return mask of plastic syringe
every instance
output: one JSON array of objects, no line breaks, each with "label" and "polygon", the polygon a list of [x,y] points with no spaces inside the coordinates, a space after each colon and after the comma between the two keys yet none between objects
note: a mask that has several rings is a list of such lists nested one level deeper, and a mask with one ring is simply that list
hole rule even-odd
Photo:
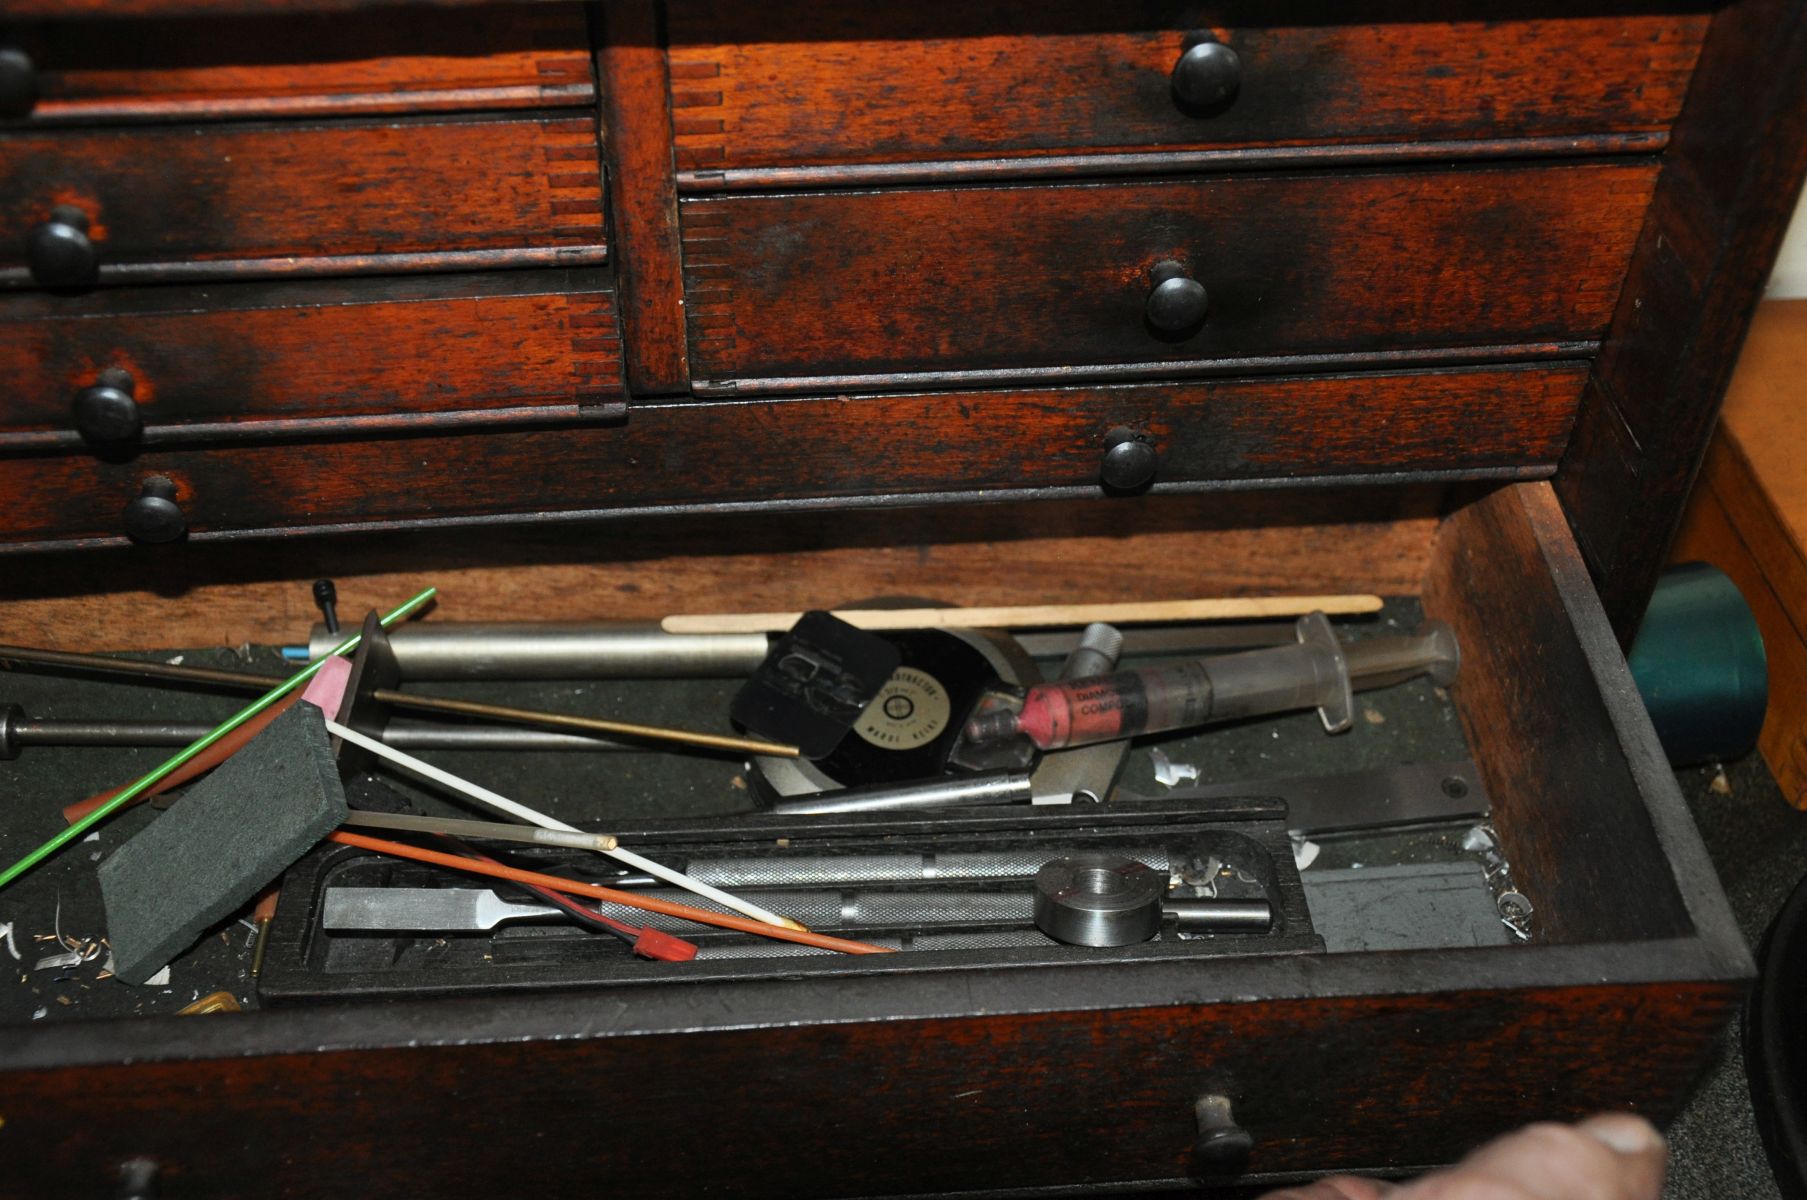
[{"label": "plastic syringe", "polygon": [[1296,644],[1038,685],[1028,690],[1020,710],[1001,709],[978,714],[967,723],[966,737],[982,744],[1023,734],[1042,750],[1092,744],[1245,717],[1316,707],[1328,732],[1341,732],[1353,722],[1353,691],[1393,685],[1424,673],[1441,686],[1454,681],[1460,658],[1454,631],[1441,621],[1430,621],[1413,635],[1340,642],[1322,612],[1298,620]]}]

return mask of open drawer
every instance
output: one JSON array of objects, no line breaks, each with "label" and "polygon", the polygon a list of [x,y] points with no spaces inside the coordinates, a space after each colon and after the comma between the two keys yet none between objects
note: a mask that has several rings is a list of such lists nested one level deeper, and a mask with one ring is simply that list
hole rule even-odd
[{"label": "open drawer", "polygon": [[[344,1191],[481,1196],[541,1189],[651,1195],[836,1196],[1182,1183],[1195,1176],[1199,1100],[1223,1096],[1252,1143],[1245,1183],[1338,1169],[1403,1170],[1452,1160],[1481,1138],[1527,1121],[1626,1107],[1663,1119],[1674,1114],[1752,969],[1550,486],[1525,482],[1446,496],[1437,515],[1358,524],[1348,515],[1202,529],[1162,578],[1105,571],[1139,552],[1131,535],[1036,548],[1034,541],[949,551],[998,563],[985,587],[1035,589],[1049,599],[1105,599],[1072,571],[1074,547],[1089,544],[1103,587],[1146,592],[1181,579],[1194,594],[1266,587],[1259,572],[1297,569],[1293,590],[1375,590],[1377,578],[1414,580],[1426,612],[1456,627],[1466,660],[1454,697],[1518,886],[1538,905],[1532,944],[1468,950],[1129,958],[1086,951],[1036,963],[928,952],[873,967],[783,959],[749,978],[597,988],[542,994],[309,1007],[213,1017],[48,1023],[11,1028],[0,1042],[0,1113],[19,1153],[8,1167],[21,1189],[104,1195],[126,1159],[151,1159],[180,1195],[231,1195],[256,1177],[269,1195],[312,1196]],[[848,539],[825,550],[771,551],[758,602],[856,595],[891,548],[863,547]],[[720,522],[696,587],[707,594],[750,549]],[[921,547],[902,576],[931,592],[949,559]],[[682,560],[635,564],[643,577],[683,578]],[[670,598],[621,592],[616,616]]]}]

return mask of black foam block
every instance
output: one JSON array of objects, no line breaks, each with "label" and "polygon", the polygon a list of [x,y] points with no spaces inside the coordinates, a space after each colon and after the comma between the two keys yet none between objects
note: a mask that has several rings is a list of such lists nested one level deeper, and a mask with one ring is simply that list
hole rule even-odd
[{"label": "black foam block", "polygon": [[182,800],[113,853],[101,866],[99,875],[116,975],[130,983],[142,983],[194,943],[213,925],[231,915],[342,821],[348,807],[320,709],[299,701],[184,795]]}]

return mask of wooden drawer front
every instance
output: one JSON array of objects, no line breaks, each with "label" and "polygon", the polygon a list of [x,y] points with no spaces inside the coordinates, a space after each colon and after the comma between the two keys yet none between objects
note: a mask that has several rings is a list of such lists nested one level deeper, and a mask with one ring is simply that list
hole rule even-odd
[{"label": "wooden drawer front", "polygon": [[165,128],[0,135],[0,282],[29,287],[27,240],[57,205],[73,206],[88,217],[103,282],[278,272],[394,271],[476,265],[573,265],[598,262],[604,257],[601,180],[595,123],[587,116],[234,127]]},{"label": "wooden drawer front", "polygon": [[1547,474],[1564,447],[1585,376],[1584,365],[1571,366],[1019,392],[849,397],[756,404],[695,402],[635,407],[625,426],[352,442],[332,446],[280,445],[147,452],[127,463],[100,462],[83,455],[18,459],[0,474],[0,501],[11,514],[4,537],[16,543],[117,538],[121,513],[148,475],[176,479],[191,530],[198,534],[350,523],[389,523],[538,511],[630,510],[684,504],[756,504],[875,494],[1064,489],[1071,494],[1096,495],[1107,433],[1126,424],[1148,436],[1160,455],[1156,486],[1305,477],[1427,473],[1514,478]]},{"label": "wooden drawer front", "polygon": [[167,19],[120,24],[56,23],[0,31],[0,43],[26,55],[35,81],[36,103],[0,115],[43,122],[257,116],[325,112],[373,112],[532,107],[588,103],[595,93],[584,12],[577,4],[444,10],[428,20],[400,10],[231,19]]},{"label": "wooden drawer front", "polygon": [[71,402],[110,368],[127,371],[150,442],[196,423],[254,423],[271,419],[352,418],[374,414],[426,414],[535,405],[592,405],[620,394],[618,338],[611,296],[595,272],[543,271],[399,280],[355,287],[324,282],[118,292],[70,307],[53,297],[21,297],[0,306],[0,360],[14,364],[9,395],[0,404],[0,448],[78,443]]},{"label": "wooden drawer front", "polygon": [[[1265,1001],[931,1020],[843,1021],[685,1034],[567,1036],[522,1044],[504,1035],[440,1044],[445,1017],[421,1004],[374,1007],[364,1026],[387,1038],[407,1014],[435,1032],[407,1045],[307,1054],[203,1048],[165,1062],[144,1054],[167,1018],[136,1021],[106,1051],[135,1054],[139,1062],[11,1072],[5,1078],[21,1135],[55,1150],[23,1157],[17,1175],[35,1194],[108,1181],[98,1166],[149,1154],[196,1196],[233,1196],[289,1143],[300,1118],[329,1152],[297,1156],[283,1169],[286,1193],[300,1197],[343,1195],[344,1165],[360,1135],[379,1139],[357,1162],[375,1194],[585,1194],[601,1172],[625,1195],[664,1199],[716,1194],[777,1199],[1069,1190],[1074,1183],[1185,1186],[1193,1169],[1194,1103],[1204,1093],[1228,1093],[1253,1143],[1248,1174],[1414,1167],[1454,1160],[1476,1143],[1532,1120],[1572,1119],[1633,1103],[1661,1119],[1678,1107],[1673,1082],[1694,1072],[1737,999],[1732,986],[1673,983]],[[587,1108],[627,1090],[638,1099],[610,1118],[617,1133],[583,1156],[539,1153],[546,1141],[588,1137]],[[446,1139],[446,1097],[502,1079],[481,1135]],[[168,1112],[199,1089],[229,1104],[234,1121],[208,1142]],[[492,999],[464,1004],[494,1027],[548,1020],[543,1002]],[[783,987],[794,1007],[811,1003],[804,987],[767,981],[710,999],[746,1005],[750,989]],[[20,1036],[67,1052],[80,1026],[46,1026]],[[681,1146],[707,1126],[715,1153],[650,1155],[634,1148]],[[873,1006],[876,989],[814,981],[823,996]],[[242,1038],[299,1021],[295,1013],[266,1013],[240,1022]],[[1058,1004],[1071,971],[1042,973],[1045,1003]],[[606,994],[577,993],[566,1005],[625,1003]],[[683,1012],[708,1020],[694,1000]]]},{"label": "wooden drawer front", "polygon": [[[830,377],[1323,354],[1369,354],[1423,348],[1598,339],[1608,320],[1655,179],[1654,166],[1628,165],[1228,178],[1138,183],[743,196],[684,201],[682,213],[692,369],[699,381],[792,376],[804,387]],[[1152,333],[1146,313],[1153,267],[1162,260],[1179,260],[1209,292],[1209,314],[1197,333],[1170,341]]]},{"label": "wooden drawer front", "polygon": [[[1706,27],[1705,15],[1617,11],[1505,21],[1471,4],[1475,20],[1444,23],[1445,12],[1417,4],[1097,4],[1082,0],[977,4],[940,0],[906,6],[814,5],[768,6],[675,0],[670,5],[670,67],[678,168],[701,173],[761,167],[1329,142],[1547,137],[1664,130],[1678,112]],[[1229,106],[1210,115],[1189,115],[1176,104],[1171,77],[1187,31],[1212,30],[1240,56],[1241,86]]]}]

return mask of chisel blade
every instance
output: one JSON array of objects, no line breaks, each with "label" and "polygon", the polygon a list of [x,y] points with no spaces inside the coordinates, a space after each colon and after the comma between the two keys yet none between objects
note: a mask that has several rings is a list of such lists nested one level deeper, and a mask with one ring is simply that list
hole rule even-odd
[{"label": "chisel blade", "polygon": [[558,908],[507,902],[490,890],[381,887],[334,887],[324,890],[322,925],[327,931],[398,932],[484,932],[508,921],[543,919],[562,915]]}]

